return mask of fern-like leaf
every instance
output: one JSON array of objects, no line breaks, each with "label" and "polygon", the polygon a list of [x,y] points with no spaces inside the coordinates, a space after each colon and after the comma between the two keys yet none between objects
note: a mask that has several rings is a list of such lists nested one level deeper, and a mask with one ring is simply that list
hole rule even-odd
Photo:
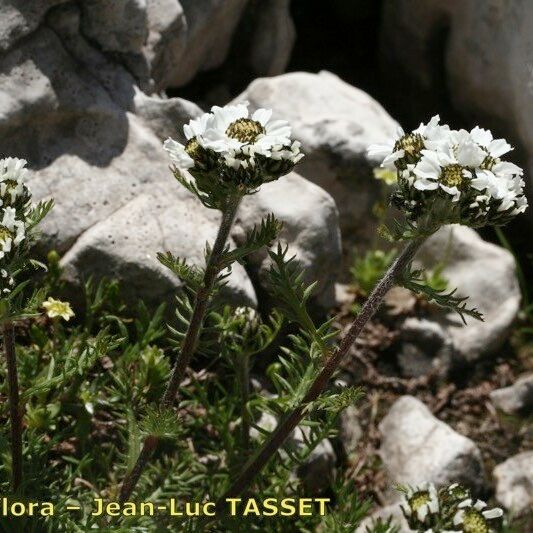
[{"label": "fern-like leaf", "polygon": [[203,271],[196,266],[187,264],[186,260],[175,256],[170,251],[165,253],[158,253],[157,257],[160,263],[176,274],[179,279],[195,290],[198,290],[202,283],[203,275]]},{"label": "fern-like leaf", "polygon": [[222,262],[223,266],[228,266],[237,261],[241,262],[246,256],[258,250],[264,246],[269,246],[278,236],[284,224],[275,218],[273,214],[269,214],[266,218],[262,220],[260,224],[254,226],[252,230],[248,234],[244,243],[240,246],[232,250],[227,252],[223,255]]},{"label": "fern-like leaf", "polygon": [[464,324],[466,324],[465,316],[469,316],[477,320],[483,321],[483,314],[476,308],[468,308],[467,303],[468,297],[461,297],[455,296],[457,288],[450,291],[435,289],[424,282],[423,274],[421,270],[414,270],[408,269],[400,281],[401,285],[417,294],[422,294],[428,298],[428,300],[433,302],[441,307],[449,309],[456,312],[461,318]]}]

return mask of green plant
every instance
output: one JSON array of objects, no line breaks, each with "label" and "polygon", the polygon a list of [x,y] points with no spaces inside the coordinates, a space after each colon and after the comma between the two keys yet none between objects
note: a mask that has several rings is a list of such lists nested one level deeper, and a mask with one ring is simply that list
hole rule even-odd
[{"label": "green plant", "polygon": [[363,256],[356,256],[350,271],[352,277],[352,281],[361,291],[364,295],[368,295],[378,282],[383,276],[394,260],[397,254],[397,249],[386,251],[376,249],[367,251]]}]

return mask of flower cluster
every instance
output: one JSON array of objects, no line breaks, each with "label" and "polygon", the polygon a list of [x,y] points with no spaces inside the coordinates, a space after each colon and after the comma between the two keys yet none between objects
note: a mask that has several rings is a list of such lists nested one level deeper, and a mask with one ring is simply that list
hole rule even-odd
[{"label": "flower cluster", "polygon": [[404,212],[412,223],[424,225],[427,230],[431,231],[446,223],[459,223],[475,227],[489,225],[502,225],[527,208],[527,201],[524,194],[523,170],[515,164],[500,159],[513,148],[503,139],[494,139],[491,131],[476,127],[470,131],[454,130],[440,122],[439,116],[434,116],[429,122],[408,133],[400,129],[396,138],[385,144],[371,145],[368,150],[369,156],[379,158],[383,168],[397,172],[398,190],[393,199],[396,206]]},{"label": "flower cluster", "polygon": [[170,138],[165,141],[164,146],[175,166],[177,171],[187,170],[195,179],[201,190],[209,193],[213,187],[237,187],[246,192],[254,191],[263,183],[275,180],[291,171],[303,156],[299,141],[291,141],[291,129],[288,123],[282,120],[272,120],[272,110],[259,109],[251,115],[245,103],[223,107],[214,106],[211,111],[189,122],[183,129],[187,141],[184,145]]},{"label": "flower cluster", "polygon": [[411,529],[418,532],[431,533],[488,533],[492,532],[491,521],[503,517],[503,511],[499,508],[488,509],[486,503],[472,498],[469,490],[456,483],[437,490],[433,484],[427,483],[414,488],[410,487],[401,489],[404,493],[401,509]]},{"label": "flower cluster", "polygon": [[13,285],[13,280],[9,272],[8,266],[17,249],[27,237],[27,220],[31,197],[29,191],[24,182],[27,172],[25,160],[14,158],[0,159],[0,256],[1,272],[0,281],[2,293],[9,293]]}]

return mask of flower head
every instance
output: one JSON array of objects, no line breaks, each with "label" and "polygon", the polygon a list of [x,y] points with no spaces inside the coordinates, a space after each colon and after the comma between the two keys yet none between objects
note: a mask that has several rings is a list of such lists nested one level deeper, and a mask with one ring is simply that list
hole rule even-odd
[{"label": "flower head", "polygon": [[397,172],[399,189],[394,198],[394,203],[405,212],[411,222],[426,226],[426,230],[433,231],[444,223],[460,223],[475,227],[487,225],[503,225],[527,208],[527,202],[523,190],[522,168],[500,158],[513,148],[503,139],[494,139],[490,131],[475,127],[471,131],[450,129],[447,125],[440,124],[440,118],[436,116],[408,134],[399,129],[397,138],[387,144],[370,146],[368,150],[370,156],[378,157],[382,160],[381,167]]},{"label": "flower head", "polygon": [[430,483],[425,483],[417,487],[410,487],[406,489],[401,507],[403,513],[412,528],[418,529],[422,525],[431,525],[435,516],[439,513],[439,501],[437,491],[434,485]]},{"label": "flower head", "polygon": [[184,126],[185,145],[168,138],[163,145],[179,172],[186,170],[195,178],[197,187],[207,193],[212,193],[215,188],[225,188],[238,187],[247,192],[252,192],[263,183],[274,180],[289,172],[303,157],[300,143],[291,140],[291,128],[285,120],[272,120],[272,110],[260,109],[250,114],[247,103],[222,107],[214,106],[212,110]]},{"label": "flower head", "polygon": [[71,320],[69,319],[75,315],[69,303],[65,302],[50,297],[41,305],[45,310],[46,314],[49,318],[53,318],[60,317],[66,321]]},{"label": "flower head", "polygon": [[27,163],[25,159],[10,158],[0,159],[0,206],[14,206],[15,204],[24,205],[29,199],[29,192],[24,182],[27,175],[28,171],[25,167]]},{"label": "flower head", "polygon": [[469,498],[459,503],[457,512],[454,516],[453,521],[454,526],[459,528],[459,531],[466,533],[489,533],[491,529],[489,521],[503,516],[503,511],[499,508],[486,509],[487,504],[479,499],[475,502]]},{"label": "flower head", "polygon": [[25,225],[23,221],[17,219],[17,213],[15,209],[11,207],[0,209],[1,216],[0,225],[0,259],[2,259],[13,251],[14,248],[24,240],[25,236]]}]

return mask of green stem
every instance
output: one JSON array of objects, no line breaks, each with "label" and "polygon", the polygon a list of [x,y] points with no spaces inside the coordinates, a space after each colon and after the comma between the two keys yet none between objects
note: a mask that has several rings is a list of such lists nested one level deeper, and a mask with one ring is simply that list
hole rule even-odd
[{"label": "green stem", "polygon": [[[179,387],[196,349],[213,288],[217,277],[221,270],[221,258],[234,221],[242,195],[229,196],[223,213],[217,236],[206,266],[202,285],[196,293],[192,316],[185,336],[181,350],[177,357],[166,389],[161,401],[161,408],[171,407],[176,398]],[[145,440],[140,454],[134,467],[126,476],[121,488],[119,501],[124,502],[129,498],[152,455],[158,446],[159,440],[153,436],[149,436]]]},{"label": "green stem", "polygon": [[12,489],[15,494],[17,492],[22,482],[22,467],[23,463],[22,444],[22,419],[20,409],[20,402],[15,343],[13,323],[7,320],[3,325],[3,333],[4,349],[7,365],[9,406],[10,415],[11,433],[12,467]]},{"label": "green stem", "polygon": [[291,412],[285,415],[269,438],[252,458],[247,463],[239,476],[217,503],[217,509],[220,511],[224,509],[226,499],[236,497],[244,492],[273,456],[304,417],[308,410],[310,404],[315,401],[326,387],[339,365],[365,326],[377,310],[386,294],[409,265],[424,239],[417,239],[410,242],[403,250],[380,281],[373,290],[338,347],[332,352],[301,403]]}]

